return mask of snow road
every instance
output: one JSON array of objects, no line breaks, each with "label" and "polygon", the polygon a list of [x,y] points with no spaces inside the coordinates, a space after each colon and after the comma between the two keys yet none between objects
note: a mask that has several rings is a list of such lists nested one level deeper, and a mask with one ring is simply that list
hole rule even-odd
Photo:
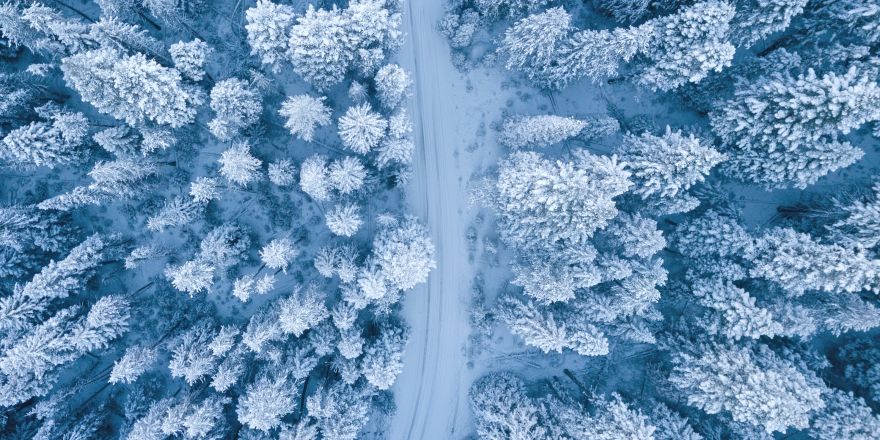
[{"label": "snow road", "polygon": [[[413,74],[415,83],[411,105],[416,145],[413,175],[408,191],[410,211],[426,222],[435,244],[437,267],[426,283],[407,293],[404,300],[404,315],[412,330],[404,361],[404,368],[394,387],[397,410],[389,428],[389,438],[393,440],[422,440],[462,438],[472,430],[467,392],[476,372],[467,368],[468,360],[463,348],[469,334],[468,321],[469,287],[475,271],[468,262],[466,232],[472,213],[468,205],[467,182],[478,163],[475,155],[462,152],[466,147],[476,141],[476,134],[488,108],[495,113],[503,104],[498,83],[488,78],[467,78],[453,67],[447,42],[435,27],[444,12],[442,0],[409,0],[403,16],[407,42],[400,54],[400,62]],[[467,87],[474,82],[480,87]]]}]

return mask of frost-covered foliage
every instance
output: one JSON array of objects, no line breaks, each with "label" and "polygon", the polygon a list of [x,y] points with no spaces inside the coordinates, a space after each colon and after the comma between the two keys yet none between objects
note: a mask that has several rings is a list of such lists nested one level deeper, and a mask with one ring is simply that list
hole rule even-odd
[{"label": "frost-covered foliage", "polygon": [[569,118],[552,115],[540,115],[542,116],[520,117],[510,118],[503,123],[499,130],[499,142],[510,148],[543,147],[557,143],[576,136],[587,126],[587,122],[573,118]]},{"label": "frost-covered foliage", "polygon": [[246,82],[239,79],[232,78],[218,82],[212,89],[210,95],[210,106],[216,116],[207,124],[212,132],[218,139],[228,140],[235,136],[242,130],[257,122],[262,110],[261,99],[258,93]]},{"label": "frost-covered foliage", "polygon": [[308,95],[298,95],[287,98],[282,105],[279,114],[287,119],[285,126],[293,136],[299,136],[304,140],[310,142],[314,139],[315,130],[319,127],[325,126],[330,123],[331,110],[325,103],[325,97],[320,97],[316,98]]}]

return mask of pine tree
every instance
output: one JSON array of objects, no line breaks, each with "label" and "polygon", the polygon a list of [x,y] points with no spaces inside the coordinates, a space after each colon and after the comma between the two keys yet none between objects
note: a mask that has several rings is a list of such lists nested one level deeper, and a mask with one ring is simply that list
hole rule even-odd
[{"label": "pine tree", "polygon": [[83,157],[83,153],[79,148],[78,143],[71,143],[63,138],[63,132],[54,126],[44,122],[33,122],[9,132],[3,139],[0,145],[0,157],[12,164],[23,166],[45,166],[50,168],[79,162]]},{"label": "pine tree", "polygon": [[360,228],[363,222],[361,218],[359,206],[355,204],[343,204],[335,207],[326,214],[326,223],[328,228],[333,234],[345,237],[351,237],[355,235]]},{"label": "pine tree", "polygon": [[208,124],[210,130],[219,140],[228,140],[234,137],[242,130],[256,123],[261,115],[262,110],[261,97],[247,82],[234,78],[219,81],[210,92],[210,105],[216,116]]},{"label": "pine tree", "polygon": [[327,164],[327,158],[321,155],[315,154],[306,159],[302,164],[300,170],[300,189],[309,196],[317,201],[326,201],[330,199],[331,195],[332,185],[329,180]]},{"label": "pine tree", "polygon": [[262,165],[262,161],[252,155],[250,151],[250,145],[245,142],[236,144],[232,147],[224,151],[218,161],[220,165],[220,174],[229,181],[234,184],[242,186],[246,186],[250,183],[254,182],[260,178],[260,168]]},{"label": "pine tree", "polygon": [[655,33],[653,23],[649,22],[637,27],[619,28],[611,30],[585,30],[577,32],[560,44],[555,64],[548,73],[548,82],[554,89],[560,89],[585,76],[595,83],[617,75],[622,64],[630,62],[637,54],[646,51]]},{"label": "pine tree", "polygon": [[672,353],[674,367],[669,381],[687,396],[688,403],[711,414],[730,412],[734,421],[762,428],[769,434],[786,431],[790,427],[801,429],[808,427],[811,413],[822,409],[825,405],[822,399],[823,390],[817,378],[801,371],[792,363],[778,356],[762,345],[709,344],[698,348],[698,352],[680,351]]},{"label": "pine tree", "polygon": [[154,232],[160,232],[167,228],[180,226],[190,224],[202,216],[205,208],[205,204],[188,198],[180,197],[176,197],[168,201],[166,201],[161,210],[147,219],[147,229]]},{"label": "pine tree", "polygon": [[359,190],[363,187],[367,176],[367,171],[360,159],[352,156],[345,156],[346,157],[333,161],[327,169],[327,178],[331,186],[341,195],[347,195]]},{"label": "pine tree", "polygon": [[287,98],[283,103],[279,113],[282,117],[286,118],[285,126],[293,136],[297,136],[308,142],[313,141],[316,128],[325,126],[331,123],[331,110],[325,103],[326,98],[322,96],[317,98],[307,95],[298,95]]},{"label": "pine tree", "polygon": [[293,163],[287,159],[282,159],[282,160],[275,162],[269,164],[267,173],[270,182],[275,185],[282,187],[288,187],[293,185],[296,181],[296,169]]},{"label": "pine tree", "polygon": [[535,153],[529,152],[515,153],[501,163],[492,203],[498,212],[501,235],[506,241],[522,248],[545,248],[560,242],[576,245],[589,239],[596,230],[604,227],[618,213],[614,198],[630,188],[629,174],[615,157],[595,156],[580,150],[572,162],[552,162]]},{"label": "pine tree", "polygon": [[274,73],[279,73],[286,58],[286,52],[288,48],[288,34],[293,24],[294,14],[293,8],[287,5],[277,4],[267,0],[258,0],[255,6],[248,9],[245,13],[246,21],[247,39],[251,49],[251,54],[259,56],[263,64],[268,65]]},{"label": "pine tree", "polygon": [[712,71],[720,71],[731,64],[735,48],[729,41],[730,22],[734,18],[735,10],[731,4],[720,0],[709,0],[685,7],[676,14],[652,20],[655,33],[644,54],[648,62],[638,81],[652,89],[665,91],[677,88],[689,82],[694,83],[699,82]]},{"label": "pine tree", "polygon": [[855,146],[833,139],[839,133],[847,133],[865,123],[880,118],[880,87],[868,74],[853,66],[845,74],[827,73],[820,77],[810,68],[806,74],[795,77],[787,73],[777,73],[737,88],[734,97],[711,114],[712,129],[731,151],[730,173],[744,179],[761,183],[771,188],[793,186],[802,188],[828,173],[857,161],[863,155]]},{"label": "pine tree", "polygon": [[239,399],[236,411],[240,423],[251,428],[267,432],[281,425],[283,417],[295,410],[298,396],[296,394],[299,384],[295,384],[283,375],[279,375],[275,378],[263,375],[248,386],[243,396]]},{"label": "pine tree", "polygon": [[570,349],[584,356],[608,355],[609,344],[604,335],[596,328],[579,317],[563,311],[543,310],[531,302],[525,302],[509,296],[503,304],[500,314],[512,333],[522,338],[526,344],[540,349],[545,353],[552,351],[561,352],[565,349]]},{"label": "pine tree", "polygon": [[269,269],[286,271],[293,259],[300,254],[293,241],[287,238],[273,239],[265,246],[260,250],[260,257],[263,262]]},{"label": "pine tree", "polygon": [[316,9],[311,4],[304,14],[296,18],[296,24],[292,26],[288,46],[288,56],[293,65],[294,71],[318,90],[324,90],[342,81],[355,59],[356,48],[349,24],[343,12],[335,7],[330,10]]},{"label": "pine tree", "polygon": [[517,22],[506,31],[498,51],[506,60],[505,65],[508,70],[522,71],[530,81],[543,88],[551,88],[555,85],[548,79],[556,62],[560,46],[566,41],[571,29],[571,16],[561,7],[555,7],[540,13],[533,14]]},{"label": "pine tree", "polygon": [[180,291],[185,292],[193,296],[207,290],[213,283],[213,278],[216,268],[212,265],[204,261],[198,260],[190,260],[178,266],[170,266],[166,268],[164,273],[171,283],[174,288]]},{"label": "pine tree", "polygon": [[239,224],[233,223],[227,223],[211,230],[205,237],[200,244],[198,259],[203,260],[222,269],[226,269],[235,265],[241,260],[250,249],[251,245],[251,241],[247,230]]},{"label": "pine tree", "polygon": [[523,116],[510,118],[504,121],[499,131],[499,142],[506,147],[515,149],[522,148],[534,148],[550,146],[578,135],[586,126],[586,122],[575,118],[550,115],[541,115],[537,116]]},{"label": "pine tree", "polygon": [[876,292],[880,289],[880,260],[870,259],[861,252],[847,249],[837,245],[828,245],[816,243],[810,236],[785,228],[777,228],[771,230],[757,241],[756,252],[750,259],[754,266],[750,271],[750,277],[763,278],[776,283],[783,287],[789,295],[800,296],[809,291],[823,291],[831,293],[854,292],[869,290]]},{"label": "pine tree", "polygon": [[388,123],[382,116],[372,110],[370,104],[363,104],[348,108],[344,116],[339,119],[339,135],[347,149],[359,154],[366,154],[376,147],[384,136]]},{"label": "pine tree", "polygon": [[665,134],[658,137],[646,132],[639,136],[627,135],[621,147],[621,159],[632,173],[632,179],[635,184],[633,191],[644,198],[655,196],[671,198],[688,189],[695,184],[704,180],[713,167],[724,160],[725,156],[717,151],[700,139],[692,135],[686,137],[679,131],[673,132],[668,125]]},{"label": "pine tree", "polygon": [[191,385],[211,374],[219,361],[210,349],[210,343],[217,333],[210,324],[197,324],[185,332],[171,350],[172,354],[169,367],[172,377],[179,377],[184,378],[187,384]]},{"label": "pine tree", "polygon": [[358,438],[358,434],[369,420],[369,396],[364,390],[339,382],[321,386],[316,392],[307,398],[306,405],[309,415],[317,419],[317,423],[323,438],[339,440],[354,440]]},{"label": "pine tree", "polygon": [[125,120],[130,126],[150,121],[176,128],[194,122],[197,107],[204,101],[203,94],[196,88],[182,83],[181,75],[177,70],[165,67],[141,54],[125,56],[112,49],[99,49],[75,54],[62,60],[61,67],[65,80],[69,86],[79,92],[84,101],[93,105],[101,112]]},{"label": "pine tree", "polygon": [[201,81],[206,74],[205,70],[205,66],[209,58],[214,51],[208,44],[198,38],[188,42],[181,41],[170,46],[169,50],[176,69],[193,81]]},{"label": "pine tree", "polygon": [[870,439],[880,437],[880,416],[873,413],[870,407],[866,405],[863,399],[853,396],[853,394],[834,389],[830,389],[824,396],[826,405],[825,409],[818,414],[812,422],[810,432],[817,440],[850,439]]},{"label": "pine tree", "polygon": [[379,69],[374,78],[375,85],[377,96],[383,107],[389,110],[395,109],[405,97],[411,84],[411,80],[408,73],[401,67],[395,64],[387,64]]},{"label": "pine tree", "polygon": [[109,384],[115,384],[119,383],[126,384],[131,384],[150,368],[157,358],[157,352],[155,349],[143,346],[131,346],[126,349],[125,353],[119,360],[115,361],[108,380]]},{"label": "pine tree", "polygon": [[526,386],[522,379],[510,373],[495,373],[483,377],[473,383],[469,392],[471,407],[474,414],[478,436],[484,440],[541,440],[551,438],[540,417],[541,411],[539,407],[526,393]]},{"label": "pine tree", "polygon": [[607,245],[612,245],[619,251],[619,255],[629,258],[649,258],[663,249],[666,245],[666,241],[654,220],[646,218],[638,214],[620,213],[601,234],[607,239]]},{"label": "pine tree", "polygon": [[639,410],[630,408],[618,394],[612,394],[610,399],[601,397],[595,400],[593,404],[595,408],[592,414],[578,404],[566,404],[556,401],[551,406],[550,412],[560,421],[559,426],[572,438],[577,438],[601,440],[634,439],[653,439],[656,428],[650,424],[649,418]]},{"label": "pine tree", "polygon": [[304,332],[312,328],[325,319],[329,317],[329,312],[324,302],[323,296],[315,285],[310,285],[304,289],[299,287],[295,288],[291,295],[279,301],[279,323],[283,331],[298,337],[302,336]]},{"label": "pine tree", "polygon": [[738,340],[744,337],[755,339],[765,336],[772,337],[783,332],[782,325],[774,320],[774,317],[769,310],[757,306],[755,298],[750,296],[749,293],[730,282],[722,282],[713,280],[699,282],[693,286],[693,294],[698,300],[700,304],[716,312],[720,321],[718,332],[734,340]]},{"label": "pine tree", "polygon": [[393,288],[401,290],[408,290],[421,283],[426,281],[431,270],[437,266],[434,257],[434,246],[425,227],[414,217],[406,217],[397,225],[387,227],[380,230],[373,239],[373,255],[383,277]]},{"label": "pine tree", "polygon": [[391,387],[403,368],[403,356],[408,336],[408,330],[388,323],[379,326],[379,334],[377,338],[369,342],[365,348],[361,364],[362,373],[370,384],[380,390],[386,390]]},{"label": "pine tree", "polygon": [[764,38],[776,32],[784,31],[790,24],[792,19],[802,13],[808,0],[742,0],[737,2],[737,11],[731,23],[731,33],[733,45],[749,47]]}]

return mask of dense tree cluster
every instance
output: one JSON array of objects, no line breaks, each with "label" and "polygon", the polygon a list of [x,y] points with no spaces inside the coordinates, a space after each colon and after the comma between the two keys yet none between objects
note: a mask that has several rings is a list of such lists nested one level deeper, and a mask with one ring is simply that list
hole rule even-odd
[{"label": "dense tree cluster", "polygon": [[294,7],[262,0],[252,3],[146,0],[69,3],[23,1],[0,4],[0,252],[0,438],[56,439],[119,438],[134,440],[243,438],[358,439],[369,422],[389,416],[390,389],[401,371],[409,330],[398,312],[401,295],[425,281],[435,265],[433,245],[421,221],[403,212],[401,197],[414,147],[406,103],[412,84],[411,74],[392,60],[402,38],[400,5],[396,1],[363,0],[338,8]]}]

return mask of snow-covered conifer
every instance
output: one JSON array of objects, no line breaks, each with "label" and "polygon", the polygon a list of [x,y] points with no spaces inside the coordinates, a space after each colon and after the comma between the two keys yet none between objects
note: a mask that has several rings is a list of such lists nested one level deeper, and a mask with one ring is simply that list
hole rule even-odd
[{"label": "snow-covered conifer", "polygon": [[492,203],[497,207],[501,234],[508,242],[524,247],[545,247],[561,241],[573,244],[583,242],[591,237],[594,231],[604,227],[618,213],[614,198],[630,188],[629,174],[615,157],[595,156],[580,150],[573,162],[552,162],[533,152],[515,153],[501,163]]},{"label": "snow-covered conifer", "polygon": [[731,33],[732,41],[735,45],[748,47],[773,33],[783,31],[790,26],[791,19],[802,13],[808,0],[747,0],[737,2],[735,15],[731,23]]},{"label": "snow-covered conifer", "polygon": [[360,431],[369,421],[369,394],[363,390],[340,382],[337,382],[323,386],[307,398],[306,405],[309,415],[316,418],[323,438],[330,438],[338,440],[356,440]]},{"label": "snow-covered conifer", "polygon": [[297,399],[297,387],[283,375],[275,377],[262,376],[248,386],[243,396],[239,399],[236,411],[240,423],[251,428],[267,432],[281,425],[282,418],[296,409]]},{"label": "snow-covered conifer", "polygon": [[675,14],[657,19],[652,22],[655,33],[645,53],[651,64],[640,74],[639,82],[653,89],[670,90],[677,88],[689,82],[695,83],[700,81],[713,71],[720,71],[731,64],[736,49],[729,41],[730,23],[735,13],[735,8],[731,4],[721,0],[706,0],[683,8]]},{"label": "snow-covered conifer", "polygon": [[546,310],[542,310],[532,302],[525,302],[509,296],[502,307],[501,315],[513,334],[522,338],[526,344],[540,349],[546,353],[552,351],[561,352],[566,348],[571,349],[584,356],[608,355],[609,347],[607,339],[598,329],[583,320],[580,316],[556,313]]},{"label": "snow-covered conifer", "polygon": [[157,358],[157,351],[152,348],[144,346],[133,346],[127,348],[124,355],[114,363],[108,381],[112,384],[120,383],[125,384],[133,383],[139,377],[150,368]]},{"label": "snow-covered conifer", "polygon": [[608,239],[610,243],[618,247],[622,256],[629,258],[648,258],[665,248],[666,241],[662,233],[657,226],[657,222],[637,214],[622,213],[612,221],[610,225],[604,230],[604,234]]},{"label": "snow-covered conifer", "polygon": [[263,162],[251,154],[250,147],[246,142],[241,142],[224,151],[218,161],[221,167],[220,174],[229,181],[237,185],[246,186],[260,178],[260,168]]},{"label": "snow-covered conifer", "polygon": [[327,169],[327,177],[331,186],[342,195],[347,195],[362,188],[367,175],[367,171],[359,158],[352,156],[345,156],[343,158],[333,161]]},{"label": "snow-covered conifer", "polygon": [[282,160],[275,162],[269,164],[267,173],[269,179],[272,184],[282,187],[292,186],[296,181],[296,169],[293,163],[288,159],[282,159]]},{"label": "snow-covered conifer", "polygon": [[283,102],[279,114],[286,119],[285,126],[293,136],[297,136],[308,142],[313,140],[315,131],[318,127],[322,127],[331,123],[331,110],[325,103],[325,97],[315,97],[303,94],[289,97]]},{"label": "snow-covered conifer", "polygon": [[393,110],[405,97],[411,84],[410,76],[401,66],[394,64],[387,64],[378,70],[374,78],[375,86],[379,101],[385,109]]},{"label": "snow-covered conifer", "polygon": [[562,88],[586,75],[595,83],[617,75],[621,65],[632,60],[637,54],[645,51],[654,35],[654,24],[649,22],[638,26],[617,28],[612,30],[585,30],[577,32],[562,42],[557,52],[555,65],[548,69],[546,82],[553,88]]},{"label": "snow-covered conifer", "polygon": [[296,24],[291,27],[287,53],[296,73],[318,90],[324,90],[338,83],[342,80],[354,61],[357,48],[351,34],[352,30],[344,13],[335,7],[329,10],[315,8],[310,4],[304,14],[296,18]]},{"label": "snow-covered conifer", "polygon": [[436,267],[436,263],[434,259],[434,246],[425,227],[414,217],[407,217],[401,221],[399,225],[383,228],[373,239],[373,256],[380,269],[384,279],[393,287],[400,290],[408,290],[416,285],[426,281],[430,271]]},{"label": "snow-covered conifer", "polygon": [[83,155],[78,146],[67,141],[62,136],[62,131],[50,124],[43,122],[33,122],[8,132],[0,144],[0,157],[12,164],[26,166],[45,166],[51,168],[77,162],[82,159]]},{"label": "snow-covered conifer", "polygon": [[75,54],[62,60],[61,69],[69,86],[79,92],[84,101],[93,105],[101,112],[120,118],[132,125],[150,121],[176,128],[194,122],[197,107],[204,101],[203,93],[197,89],[182,83],[181,75],[177,70],[165,67],[141,54],[125,56],[112,49],[100,49]]},{"label": "snow-covered conifer", "polygon": [[218,363],[218,359],[212,353],[210,343],[216,335],[216,331],[206,324],[197,324],[182,335],[180,339],[174,346],[169,364],[169,369],[173,377],[183,377],[188,384],[192,385],[204,377],[211,374]]},{"label": "snow-covered conifer", "polygon": [[311,285],[305,288],[296,288],[291,295],[279,301],[279,323],[284,332],[292,334],[296,337],[300,336],[307,330],[313,327],[320,322],[329,317],[329,312],[324,302],[323,296],[316,285]]},{"label": "snow-covered conifer", "polygon": [[290,5],[277,4],[267,0],[258,0],[256,4],[245,12],[247,36],[248,42],[251,48],[251,54],[259,56],[263,64],[269,65],[272,71],[276,73],[280,72],[283,63],[286,59],[286,54],[290,29],[293,24],[294,14],[294,9]]},{"label": "snow-covered conifer", "polygon": [[175,68],[188,78],[194,81],[201,81],[205,74],[205,66],[209,56],[215,51],[208,44],[198,38],[188,42],[181,41],[170,46],[169,51],[174,62]]},{"label": "snow-covered conifer", "polygon": [[260,257],[262,261],[269,269],[286,271],[288,267],[295,257],[299,254],[299,250],[295,246],[293,241],[287,238],[274,239],[261,249],[260,253]]},{"label": "snow-covered conifer", "polygon": [[505,65],[508,70],[515,70],[523,72],[529,80],[539,86],[549,88],[553,86],[549,79],[552,67],[555,63],[560,46],[566,39],[571,30],[571,15],[561,7],[554,7],[540,13],[533,14],[518,21],[512,26],[506,30],[498,51],[506,59]]},{"label": "snow-covered conifer", "polygon": [[215,112],[215,116],[208,124],[210,130],[219,140],[228,140],[234,137],[242,130],[256,123],[262,111],[261,96],[246,82],[236,78],[230,78],[216,83],[210,94],[210,107]]},{"label": "snow-covered conifer", "polygon": [[369,104],[363,104],[351,107],[346,112],[339,120],[339,135],[342,140],[345,147],[355,153],[364,154],[368,153],[377,146],[385,134],[388,123],[381,115],[373,111]]},{"label": "snow-covered conifer", "polygon": [[469,392],[471,408],[474,413],[477,432],[481,439],[491,440],[524,439],[533,439],[537,440],[550,439],[549,434],[540,417],[541,409],[526,393],[526,385],[522,379],[510,373],[494,373],[483,377],[473,383]]},{"label": "snow-covered conifer", "polygon": [[198,258],[218,267],[224,269],[233,266],[239,262],[240,260],[250,248],[251,244],[250,237],[247,231],[240,225],[233,223],[227,223],[211,230],[205,237],[200,244],[200,248]]},{"label": "snow-covered conifer", "polygon": [[196,203],[206,203],[220,198],[219,186],[219,179],[211,177],[203,177],[198,178],[190,184],[190,189],[189,194]]},{"label": "snow-covered conifer", "polygon": [[745,345],[715,344],[700,346],[699,352],[682,351],[672,352],[674,368],[669,381],[687,395],[688,403],[711,414],[729,411],[734,421],[762,428],[767,433],[784,432],[790,427],[801,429],[808,427],[811,414],[825,407],[822,397],[823,390],[815,377],[810,377],[813,373],[804,373],[792,363],[776,355],[765,346],[753,343]]},{"label": "snow-covered conifer", "polygon": [[174,288],[187,293],[193,296],[206,290],[212,285],[215,267],[207,262],[199,260],[190,260],[178,266],[170,266],[165,269],[165,275],[169,280]]},{"label": "snow-covered conifer", "polygon": [[176,197],[166,202],[158,212],[147,219],[147,229],[154,232],[158,232],[170,227],[174,227],[189,224],[202,216],[205,205],[190,198]]},{"label": "snow-covered conifer", "polygon": [[378,389],[385,390],[391,387],[402,370],[404,349],[408,338],[408,333],[406,329],[390,324],[380,326],[378,337],[366,346],[361,363],[362,373],[369,383]]},{"label": "snow-covered conifer", "polygon": [[359,206],[355,204],[339,204],[326,213],[326,223],[328,228],[334,234],[346,237],[350,237],[356,234],[363,222],[361,218]]},{"label": "snow-covered conifer", "polygon": [[655,195],[666,198],[674,197],[704,179],[713,167],[724,160],[725,156],[717,151],[700,139],[692,135],[686,137],[679,131],[672,131],[668,125],[665,134],[661,136],[655,136],[649,133],[645,133],[639,136],[627,135],[621,148],[621,159],[632,172],[632,178],[635,183],[634,192],[645,198]]},{"label": "snow-covered conifer", "polygon": [[575,118],[552,115],[541,115],[537,116],[525,116],[510,118],[504,121],[499,131],[499,142],[510,148],[533,148],[550,146],[578,135],[586,126],[586,122]]},{"label": "snow-covered conifer", "polygon": [[880,437],[880,416],[875,414],[862,398],[853,396],[853,394],[834,389],[830,389],[824,394],[826,407],[820,411],[812,422],[810,432],[817,440],[852,439],[868,439]]},{"label": "snow-covered conifer", "polygon": [[329,171],[327,165],[327,157],[317,154],[309,157],[302,164],[300,170],[300,189],[309,196],[317,201],[325,201],[330,199],[331,195],[332,184],[329,179]]}]

